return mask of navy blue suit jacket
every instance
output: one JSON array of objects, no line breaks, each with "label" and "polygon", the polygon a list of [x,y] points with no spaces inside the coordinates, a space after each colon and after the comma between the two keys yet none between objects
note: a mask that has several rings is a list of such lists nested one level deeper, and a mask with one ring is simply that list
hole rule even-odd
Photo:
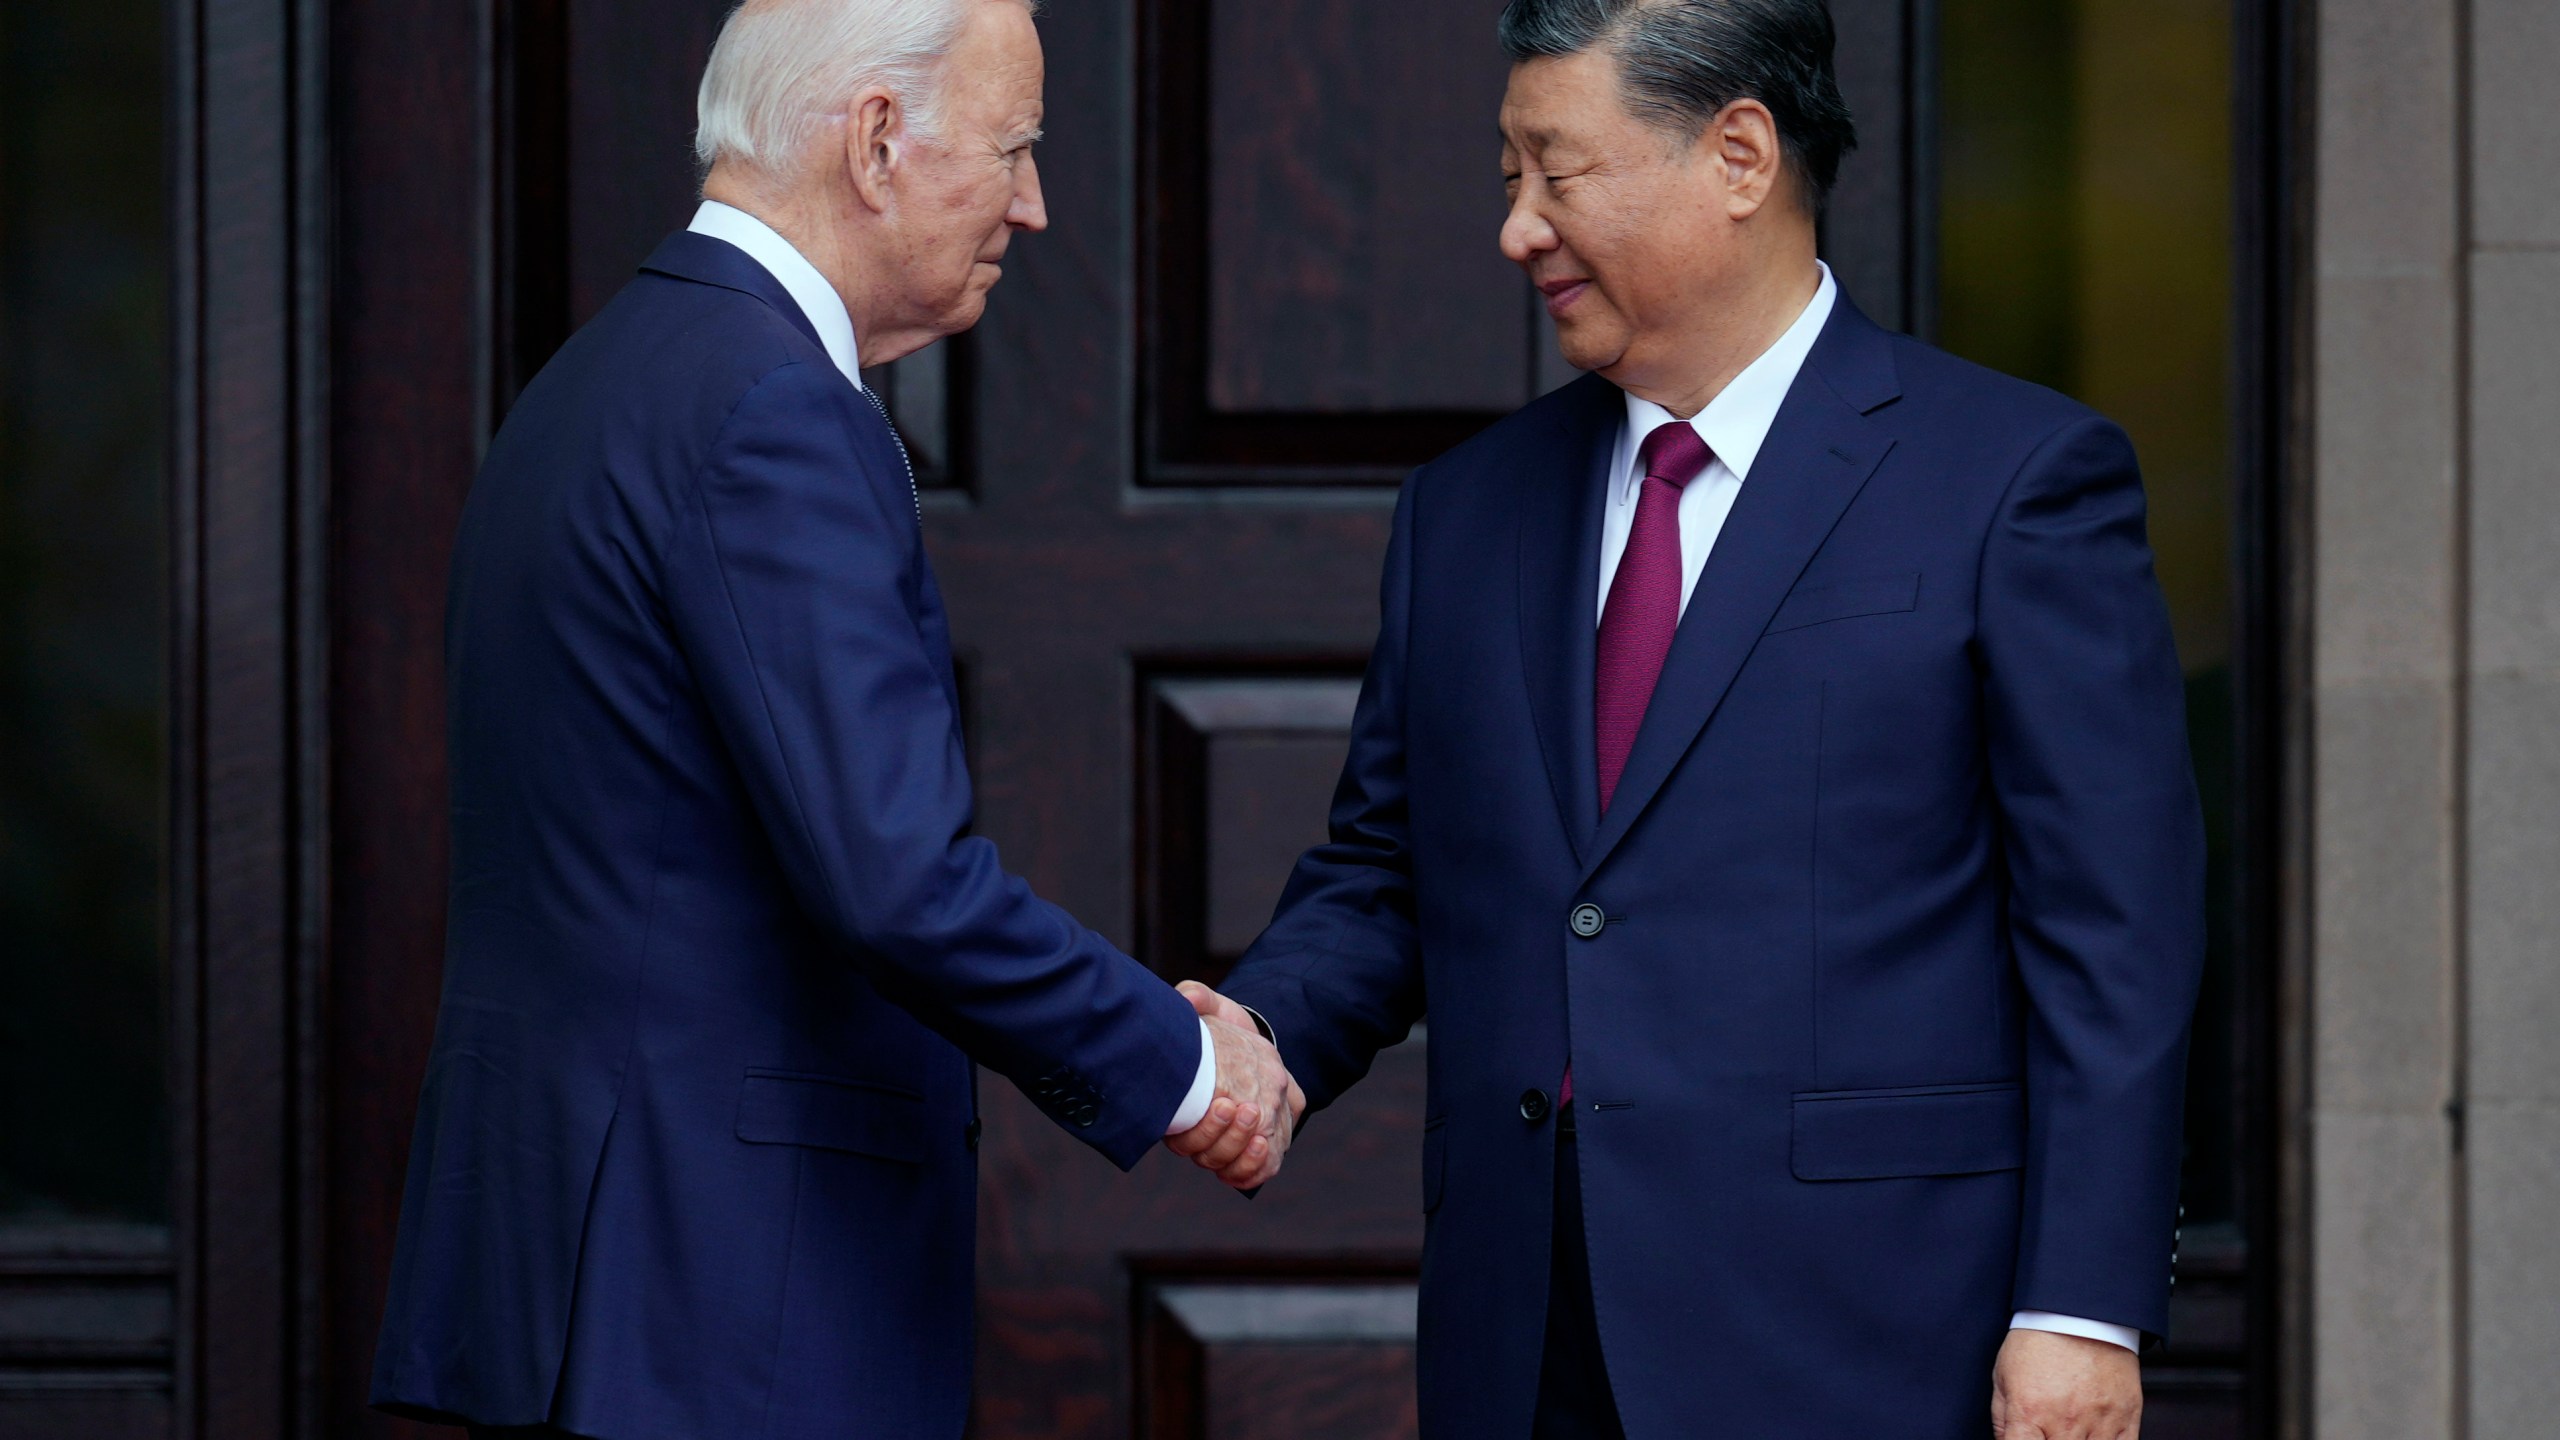
[{"label": "navy blue suit jacket", "polygon": [[[1633,1440],[1711,1435],[1968,1440],[1986,1433],[1989,1371],[2014,1307],[2163,1330],[2173,1248],[2186,1036],[2202,959],[2203,840],[2171,633],[2152,570],[2135,456],[2121,431],[2075,403],[1882,331],[1842,299],[1783,406],[1694,591],[1612,807],[1598,810],[1592,677],[1601,506],[1623,398],[1598,377],[1562,388],[1418,472],[1403,490],[1383,583],[1383,618],[1326,844],[1301,860],[1272,925],[1226,986],[1268,1018],[1313,1104],[1327,1104],[1429,1013],[1420,1386],[1426,1434],[1472,1440],[1525,1434],[1540,1370],[1556,1128],[1525,1092],[1553,1093],[1571,1057],[1593,1287],[1606,1361]],[[1606,918],[1589,939],[1568,918],[1587,904]]]},{"label": "navy blue suit jacket", "polygon": [[1123,1167],[1148,1153],[1193,1081],[1201,1050],[1197,1017],[1173,990],[1009,876],[972,822],[947,635],[903,458],[884,418],[837,370],[780,284],[726,242],[682,233],[536,379],[509,417],[469,498],[454,567],[448,627],[453,873],[443,1000],[413,1146],[374,1398],[401,1412],[502,1426],[550,1422],[607,1440],[960,1435],[969,1395],[975,1179],[974,1060],[1021,1084],[1061,1123]]}]

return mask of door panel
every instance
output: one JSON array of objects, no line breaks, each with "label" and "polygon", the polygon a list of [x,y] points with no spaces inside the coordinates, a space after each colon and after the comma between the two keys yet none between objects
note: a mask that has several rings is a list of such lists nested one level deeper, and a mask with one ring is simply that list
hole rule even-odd
[{"label": "door panel", "polygon": [[1540,362],[1534,294],[1494,245],[1503,216],[1493,124],[1507,70],[1489,38],[1495,9],[1480,0],[1413,0],[1388,7],[1357,0],[1281,0],[1255,5],[1139,0],[1135,92],[1138,101],[1142,484],[1385,484],[1537,394]]},{"label": "door panel", "polygon": [[1417,1287],[1411,1283],[1264,1283],[1141,1283],[1142,1385],[1145,1440],[1301,1440],[1308,1436],[1352,1435],[1397,1440],[1419,1435],[1414,1386]]},{"label": "door panel", "polygon": [[1324,811],[1348,751],[1348,733],[1359,686],[1356,658],[1331,675],[1204,676],[1194,671],[1142,675],[1137,824],[1138,954],[1163,973],[1217,983],[1267,923],[1296,856],[1325,838]]},{"label": "door panel", "polygon": [[1280,0],[1262,5],[1196,4],[1154,7],[1167,40],[1205,20],[1206,55],[1169,42],[1150,57],[1156,66],[1206,70],[1208,340],[1205,376],[1212,413],[1506,412],[1526,399],[1534,368],[1533,314],[1522,278],[1490,245],[1504,207],[1484,181],[1494,146],[1486,119],[1501,99],[1505,71],[1484,42],[1481,7],[1464,0],[1413,0],[1390,8],[1356,0]]}]

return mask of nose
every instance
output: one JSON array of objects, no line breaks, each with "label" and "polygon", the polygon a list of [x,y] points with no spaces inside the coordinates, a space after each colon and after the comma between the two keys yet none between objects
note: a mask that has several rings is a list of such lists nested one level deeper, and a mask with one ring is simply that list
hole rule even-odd
[{"label": "nose", "polygon": [[1500,247],[1504,256],[1516,264],[1527,266],[1540,256],[1558,248],[1559,241],[1555,231],[1534,203],[1535,190],[1525,182],[1514,199],[1500,233]]},{"label": "nose", "polygon": [[1012,204],[1006,217],[1007,223],[1017,229],[1032,233],[1045,232],[1049,224],[1042,187],[1035,159],[1027,152],[1022,159]]}]

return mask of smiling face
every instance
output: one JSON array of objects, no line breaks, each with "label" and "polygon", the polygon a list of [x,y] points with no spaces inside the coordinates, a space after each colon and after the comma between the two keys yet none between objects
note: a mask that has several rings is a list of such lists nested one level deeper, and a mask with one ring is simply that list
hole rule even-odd
[{"label": "smiling face", "polygon": [[[1764,207],[1775,162],[1775,131],[1759,101],[1738,100],[1688,144],[1626,109],[1614,56],[1599,47],[1566,57],[1531,59],[1514,66],[1501,115],[1503,166],[1511,208],[1500,237],[1504,254],[1525,269],[1544,297],[1566,359],[1638,390],[1667,381],[1717,310],[1745,285],[1756,258],[1744,228]],[[1754,135],[1764,130],[1767,155],[1756,153]]]},{"label": "smiling face", "polygon": [[1033,148],[1043,121],[1044,58],[1030,9],[1012,0],[979,0],[949,53],[938,138],[908,143],[897,170],[892,265],[899,275],[900,310],[889,328],[926,332],[926,338],[958,333],[978,323],[1015,231],[1044,231],[1048,222]]}]

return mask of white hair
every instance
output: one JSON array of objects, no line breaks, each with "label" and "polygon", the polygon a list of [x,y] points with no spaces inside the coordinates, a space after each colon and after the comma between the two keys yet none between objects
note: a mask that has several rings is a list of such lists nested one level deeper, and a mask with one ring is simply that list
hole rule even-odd
[{"label": "white hair", "polygon": [[790,179],[818,131],[858,91],[877,84],[895,97],[910,135],[929,143],[939,138],[942,66],[975,0],[745,0],[726,21],[708,63],[699,93],[696,156],[705,167],[732,158],[777,179]]}]

